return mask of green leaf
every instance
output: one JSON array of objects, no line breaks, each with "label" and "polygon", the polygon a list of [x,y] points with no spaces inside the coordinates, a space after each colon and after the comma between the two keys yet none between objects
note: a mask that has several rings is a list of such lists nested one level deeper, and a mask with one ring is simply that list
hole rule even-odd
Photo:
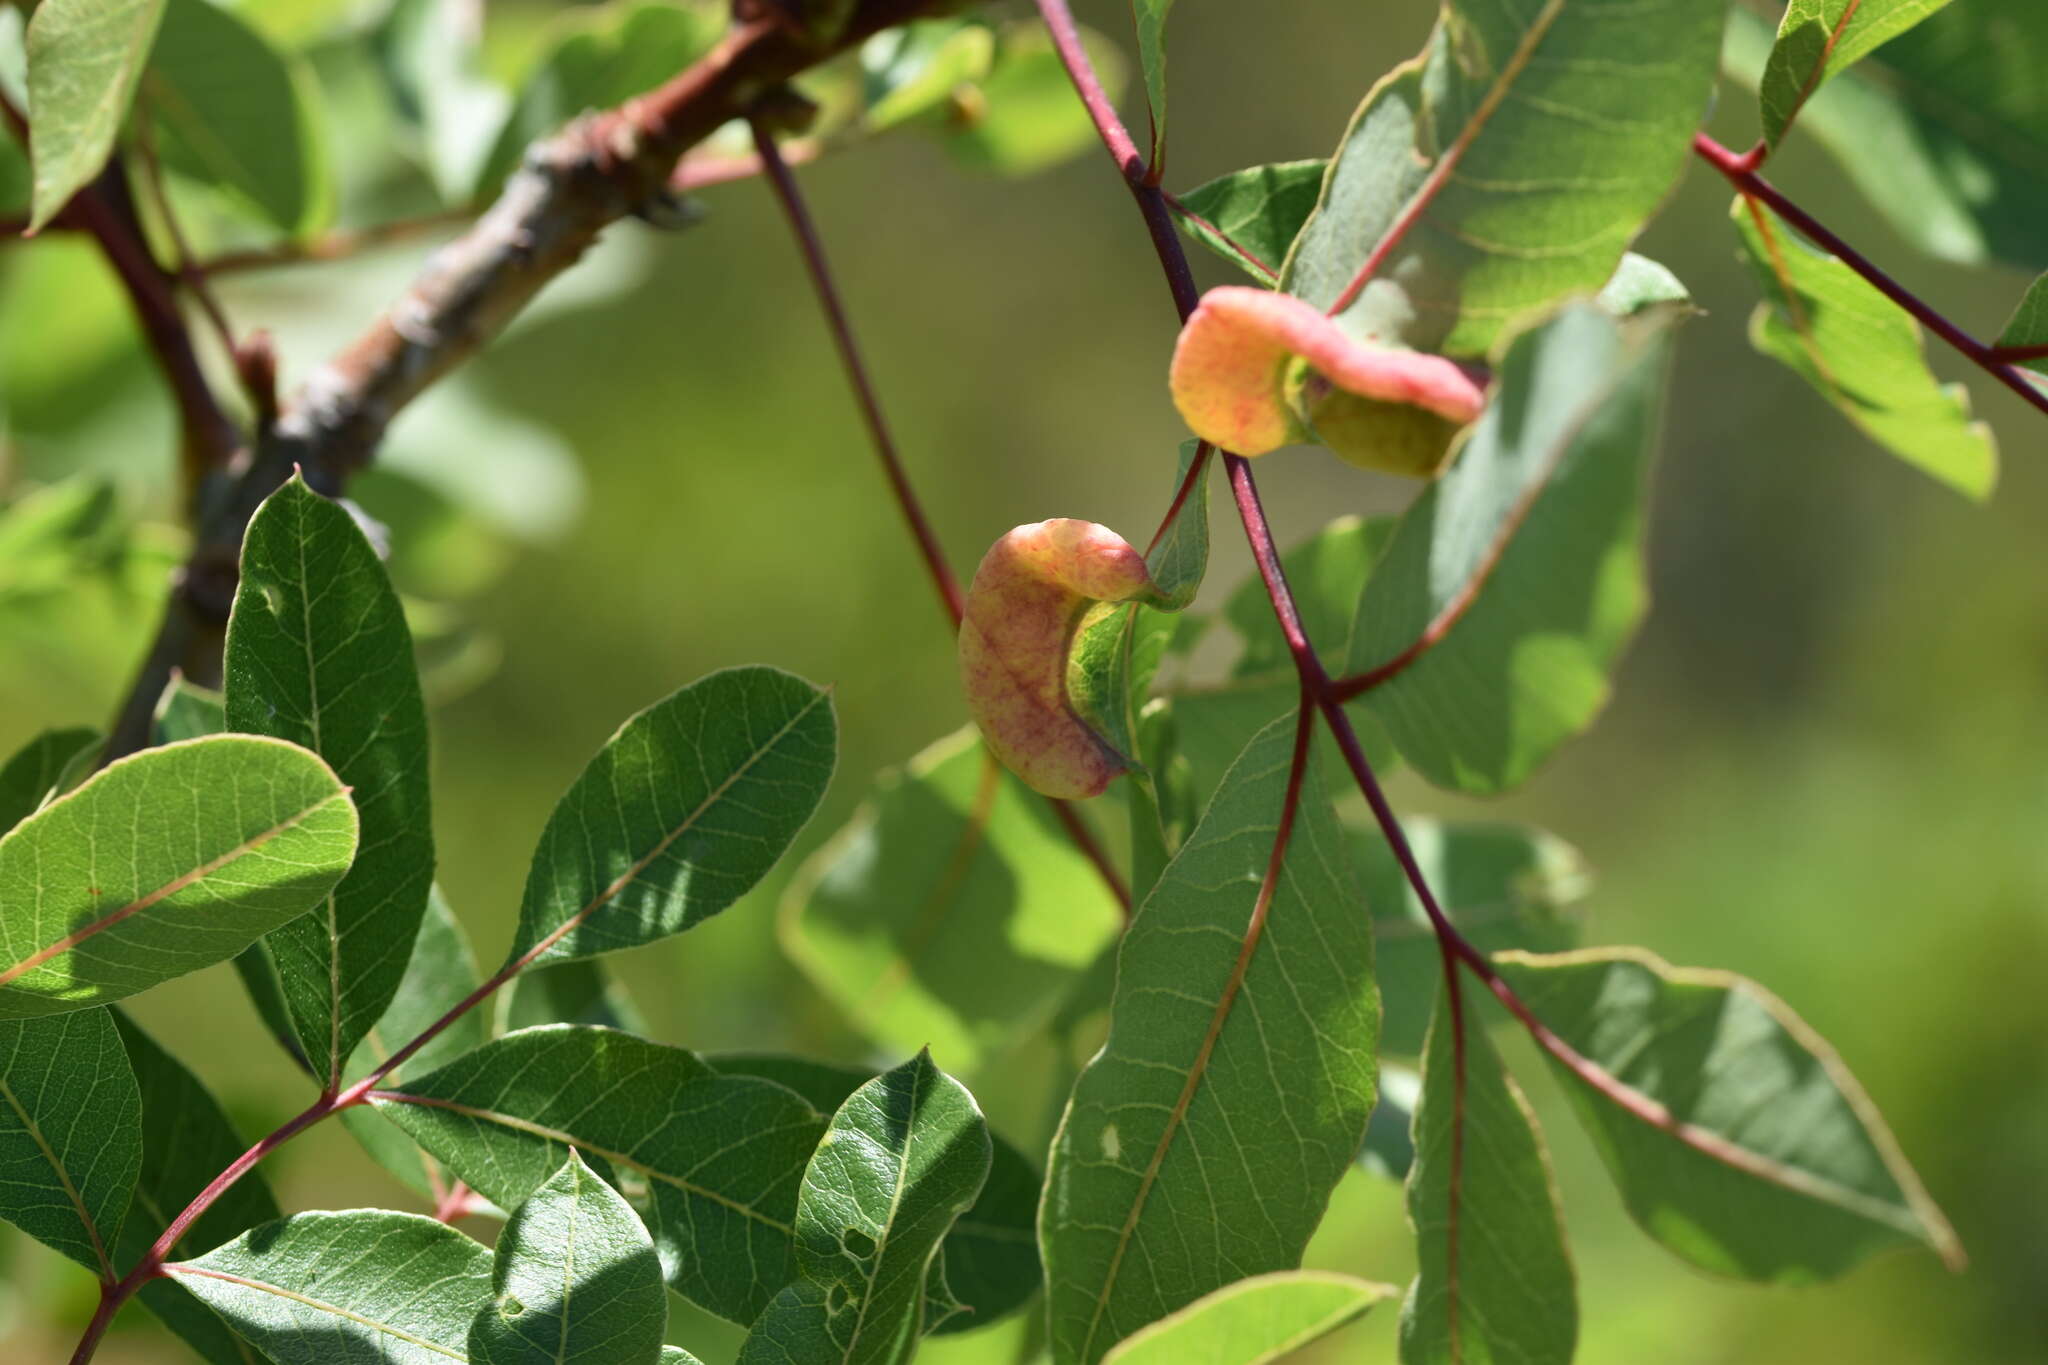
[{"label": "green leaf", "polygon": [[173,743],[226,732],[225,697],[221,692],[194,685],[181,676],[174,676],[159,702],[155,716],[157,744]]},{"label": "green leaf", "polygon": [[400,985],[434,879],[426,718],[402,607],[371,544],[347,509],[315,493],[296,475],[258,508],[243,541],[240,582],[225,644],[226,718],[233,731],[284,738],[322,755],[352,791],[361,821],[361,847],[352,869],[317,911],[273,933],[266,939],[297,1039],[321,1082],[338,1081],[350,1053],[376,1023]]},{"label": "green leaf", "polygon": [[691,1053],[606,1029],[554,1025],[507,1035],[428,1074],[370,1097],[381,1111],[480,1194],[504,1208],[515,1208],[554,1174],[572,1147],[627,1196],[649,1227],[670,1285],[706,1309],[735,1321],[748,1322],[791,1277],[793,1223],[803,1168],[825,1127],[824,1115],[782,1086],[746,1077],[721,1075]]},{"label": "green leaf", "polygon": [[1332,1272],[1296,1270],[1249,1277],[1218,1290],[1127,1337],[1105,1357],[1106,1365],[1269,1365],[1343,1327],[1395,1292],[1391,1287]]},{"label": "green leaf", "polygon": [[372,43],[401,118],[418,139],[421,159],[445,202],[465,204],[475,196],[483,170],[513,104],[509,93],[484,73],[478,12],[463,0],[395,0]]},{"label": "green leaf", "polygon": [[1996,477],[1996,450],[1988,427],[1971,419],[1967,392],[1960,384],[1940,384],[1926,364],[1920,325],[1841,261],[1808,245],[1762,204],[1737,197],[1732,213],[1747,256],[1767,299],[1751,317],[1751,344],[1796,372],[1870,438],[1957,491],[1979,501],[1988,496]]},{"label": "green leaf", "polygon": [[46,0],[35,9],[27,30],[29,116],[34,183],[30,230],[40,229],[64,208],[74,193],[98,175],[112,153],[164,13],[164,0]]},{"label": "green leaf", "polygon": [[1160,165],[1166,145],[1167,101],[1165,26],[1174,0],[1132,0],[1141,68],[1144,77],[1151,120],[1151,165]]},{"label": "green leaf", "polygon": [[[1094,144],[1095,130],[1048,38],[1037,26],[1019,24],[999,30],[996,58],[968,117],[947,133],[945,140],[951,152],[966,164],[1007,176],[1027,176],[1046,170]],[[1082,30],[1082,42],[1106,90],[1113,99],[1124,83],[1126,64],[1116,46],[1094,31]]]},{"label": "green leaf", "polygon": [[1761,78],[1759,96],[1765,139],[1773,149],[1781,142],[1807,100],[1826,81],[1879,46],[1945,6],[1949,0],[1789,0]]},{"label": "green leaf", "polygon": [[469,1359],[466,1347],[471,1321],[491,1301],[492,1253],[459,1232],[430,1218],[380,1210],[298,1213],[259,1227],[200,1257],[166,1265],[166,1273],[279,1365],[334,1365],[338,1361],[383,1365],[438,1365]]},{"label": "green leaf", "polygon": [[922,1054],[865,1084],[839,1108],[805,1170],[796,1217],[796,1280],[780,1291],[753,1326],[739,1355],[739,1365],[894,1365],[911,1360],[924,1327],[926,1283],[944,1236],[979,1193],[989,1170],[991,1146],[985,1122],[971,1095]]},{"label": "green leaf", "polygon": [[114,1264],[111,1253],[128,1209],[142,1157],[141,1105],[136,1082],[108,1009],[89,1009],[51,1018],[0,1021],[0,1216],[108,1280],[127,1268]]},{"label": "green leaf", "polygon": [[[122,758],[0,839],[0,996],[0,1019],[52,1014],[110,1002],[232,956],[260,935],[313,909],[348,868],[356,846],[357,819],[344,788],[318,757],[281,741],[247,736],[222,736],[148,750]],[[134,831],[132,838],[107,839],[106,830]]]},{"label": "green leaf", "polygon": [[[1041,1279],[1036,1244],[1036,1213],[1042,1180],[1027,1158],[1002,1136],[991,1133],[992,1157],[989,1175],[973,1205],[957,1220],[942,1244],[940,1274],[932,1286],[947,1289],[949,1301],[943,1304],[927,1293],[926,1332],[937,1335],[979,1329],[1021,1308],[1035,1294]],[[756,1077],[790,1088],[822,1113],[832,1113],[874,1075],[870,1071],[779,1054],[729,1053],[702,1059],[724,1074]]]},{"label": "green leaf", "polygon": [[[201,1082],[117,1009],[112,1014],[140,1090],[142,1159],[129,1214],[116,1243],[115,1261],[121,1269],[137,1264],[172,1220],[248,1147]],[[171,1279],[154,1279],[139,1289],[139,1300],[211,1365],[257,1365],[262,1359],[209,1309]],[[280,1210],[259,1170],[250,1170],[218,1196],[171,1250],[172,1257],[221,1243],[250,1228],[280,1217]]]},{"label": "green leaf", "polygon": [[1494,964],[1540,1021],[1632,1098],[1628,1109],[1553,1062],[1635,1220],[1681,1258],[1716,1273],[1785,1285],[1836,1277],[1875,1250],[1905,1244],[1931,1247],[1953,1268],[1961,1266],[1962,1250],[1868,1098],[1832,1049],[1784,1004],[1746,979],[1723,973],[1676,969],[1640,949],[1600,949],[1553,956],[1507,953]]},{"label": "green leaf", "polygon": [[1324,159],[1310,159],[1250,167],[1212,180],[1180,196],[1182,227],[1192,236],[1263,284],[1274,285],[1294,242],[1317,203],[1328,164]]},{"label": "green leaf", "polygon": [[984,79],[992,66],[995,48],[993,31],[983,23],[954,18],[917,21],[878,32],[861,46],[859,55],[865,111],[861,120],[866,132],[873,134],[945,108],[959,89]]},{"label": "green leaf", "polygon": [[1418,1273],[1404,1305],[1400,1338],[1401,1365],[1455,1365],[1467,1361],[1513,1361],[1520,1365],[1571,1365],[1578,1332],[1575,1274],[1565,1240],[1562,1213],[1549,1160],[1531,1109],[1496,1055],[1480,1018],[1468,1008],[1463,1021],[1462,1082],[1451,1006],[1440,1001],[1425,1051],[1425,1075],[1415,1131],[1416,1160],[1407,1183],[1408,1208],[1417,1236]]},{"label": "green leaf", "polygon": [[660,1263],[648,1234],[626,1202],[572,1151],[566,1164],[513,1214],[497,1243],[493,1268],[494,1298],[478,1313],[469,1335],[469,1359],[479,1365],[658,1365],[667,1318],[667,1301]]},{"label": "green leaf", "polygon": [[1419,1106],[1422,1084],[1420,1075],[1403,1067],[1382,1062],[1379,1076],[1379,1094],[1358,1159],[1361,1168],[1383,1178],[1405,1182],[1416,1156],[1412,1128],[1413,1117]]},{"label": "green leaf", "polygon": [[237,17],[207,0],[167,0],[163,22],[144,77],[143,98],[159,129],[158,147],[167,166],[202,183],[222,190],[279,229],[294,234],[315,227],[331,213],[333,197],[306,74]]},{"label": "green leaf", "polygon": [[[2048,273],[2035,278],[2029,286],[1994,344],[2000,347],[2029,348],[2048,347]],[[2036,356],[2021,363],[2036,370],[2048,369],[2048,356]],[[0,776],[0,787],[4,787],[4,776]],[[0,824],[4,824],[4,815],[0,815]]]},{"label": "green leaf", "polygon": [[[2048,60],[2048,8],[2024,3],[1970,3],[1945,7],[1818,91],[1799,118],[1802,132],[1825,148],[1896,231],[1924,252],[1969,265],[1997,259],[2032,271],[2048,258],[2048,179],[2040,171],[2048,155],[2048,88],[2037,77]],[[1734,79],[1757,89],[1773,40],[1769,24],[1740,6],[1733,8],[1723,60]]]},{"label": "green leaf", "polygon": [[1054,1143],[1040,1223],[1055,1358],[1092,1365],[1124,1336],[1247,1274],[1295,1268],[1333,1189],[1358,1151],[1373,1102],[1377,1016],[1370,930],[1361,894],[1312,756],[1268,915],[1254,915],[1288,781],[1296,721],[1276,720],[1252,740],[1133,921],[1121,947],[1108,1041],[1081,1074]]},{"label": "green leaf", "polygon": [[1072,984],[1120,928],[1119,911],[1091,863],[1078,851],[1048,805],[1000,767],[969,727],[930,746],[903,769],[884,774],[850,823],[799,868],[781,902],[780,931],[787,953],[864,1035],[883,1045],[916,1046],[928,1042],[955,1070],[971,1075],[1048,1018]]},{"label": "green leaf", "polygon": [[1327,310],[1341,300],[1369,260],[1377,269],[1339,318],[1357,336],[1461,356],[1482,357],[1519,321],[1572,295],[1594,292],[1613,273],[1627,247],[1677,179],[1713,87],[1726,5],[1695,0],[1648,0],[1631,8],[1624,23],[1604,8],[1557,1],[1516,6],[1449,0],[1422,57],[1394,70],[1365,99],[1333,161],[1319,203],[1286,262],[1281,287]]},{"label": "green leaf", "polygon": [[[1146,556],[1147,569],[1160,596],[1160,609],[1178,612],[1192,604],[1205,577],[1209,555],[1208,474],[1215,461],[1204,458],[1201,471]],[[1201,454],[1200,442],[1189,440],[1181,444],[1174,495],[1185,485],[1191,468]]]},{"label": "green leaf", "polygon": [[637,946],[678,933],[730,905],[769,870],[811,815],[829,783],[836,755],[836,726],[828,693],[778,669],[752,665],[713,673],[632,717],[594,758],[558,804],[540,838],[508,960],[562,961]]},{"label": "green leaf", "polygon": [[1613,275],[1595,298],[1599,306],[1616,317],[1627,318],[1659,306],[1670,305],[1695,313],[1690,292],[1670,269],[1655,261],[1632,252],[1625,255]]},{"label": "green leaf", "polygon": [[659,1360],[661,1365],[702,1365],[698,1358],[679,1347],[671,1345],[664,1345]]},{"label": "green leaf", "polygon": [[550,1023],[591,1025],[638,1033],[647,1032],[642,1014],[627,992],[599,959],[587,959],[528,969],[520,973],[502,996],[504,1004],[496,1031],[506,1033]]},{"label": "green leaf", "polygon": [[1358,603],[1347,673],[1377,680],[1363,698],[1408,761],[1429,781],[1449,789],[1489,793],[1514,787],[1596,715],[1610,691],[1609,674],[1648,607],[1642,560],[1642,496],[1667,370],[1661,318],[1626,326],[1583,304],[1516,338],[1501,363],[1497,392],[1452,465],[1405,513]]},{"label": "green leaf", "polygon": [[102,738],[98,732],[88,726],[48,730],[37,736],[0,766],[0,833],[4,833],[35,813],[57,789],[57,784],[69,766]]},{"label": "green leaf", "polygon": [[[1350,654],[1358,603],[1368,580],[1394,532],[1394,518],[1345,515],[1330,522],[1321,532],[1283,553],[1282,566],[1308,636],[1324,659],[1339,667]],[[1293,677],[1292,657],[1262,579],[1254,572],[1231,594],[1222,611],[1245,644],[1230,673],[1233,679],[1253,679],[1279,671]]]},{"label": "green leaf", "polygon": [[[1580,932],[1571,908],[1590,891],[1591,871],[1578,850],[1542,830],[1503,823],[1442,821],[1424,817],[1406,817],[1402,825],[1416,859],[1445,912],[1476,947],[1488,953],[1511,949],[1554,952],[1577,946]],[[1431,923],[1388,844],[1376,828],[1347,828],[1372,911],[1382,1008],[1380,1043],[1383,1055],[1420,1056],[1441,978],[1439,951]]]},{"label": "green leaf", "polygon": [[[403,979],[385,1012],[354,1050],[343,1076],[351,1082],[362,1077],[449,1012],[476,989],[482,980],[467,938],[437,886],[433,889]],[[376,1108],[361,1106],[342,1111],[341,1120],[346,1128],[378,1163],[412,1190],[437,1200],[448,1186],[438,1166]],[[421,1074],[435,1069],[488,1042],[489,1026],[486,1011],[475,1007],[462,1014],[381,1084],[391,1088],[401,1084],[401,1074]]]},{"label": "green leaf", "polygon": [[667,4],[643,4],[631,7],[612,6],[594,12],[556,45],[522,87],[475,184],[475,193],[486,196],[516,167],[529,143],[554,133],[584,111],[609,109],[664,82],[687,67],[717,39],[724,26],[706,9],[686,9]]}]

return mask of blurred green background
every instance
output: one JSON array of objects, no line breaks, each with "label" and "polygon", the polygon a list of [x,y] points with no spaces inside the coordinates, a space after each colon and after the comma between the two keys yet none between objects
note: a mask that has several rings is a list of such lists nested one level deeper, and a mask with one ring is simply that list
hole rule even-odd
[{"label": "blurred green background", "polygon": [[[1644,943],[1675,962],[1739,970],[1781,994],[1839,1048],[1886,1114],[1973,1258],[1959,1277],[1927,1255],[1892,1255],[1818,1291],[1759,1290],[1699,1278],[1636,1233],[1549,1078],[1515,1041],[1509,1054],[1547,1120],[1579,1263],[1587,1365],[2035,1365],[2048,1356],[2048,597],[2042,419],[1977,375],[1977,406],[2005,438],[2003,483],[1991,507],[1975,508],[1877,450],[1743,338],[1756,290],[1735,255],[1722,182],[1695,165],[1642,247],[1677,270],[1707,310],[1683,335],[1655,494],[1652,614],[1600,726],[1488,815],[1537,822],[1577,844],[1598,870],[1588,941]],[[703,225],[667,234],[629,222],[525,324],[398,424],[392,459],[414,482],[365,480],[360,496],[399,533],[399,570],[423,596],[462,600],[435,722],[440,881],[488,960],[508,936],[531,845],[557,796],[625,715],[714,667],[768,661],[834,686],[844,735],[840,774],[799,855],[842,824],[874,776],[963,722],[948,634],[879,476],[783,224],[759,184],[710,191]],[[1140,222],[1093,148],[1037,176],[1001,179],[964,166],[930,138],[893,134],[802,170],[913,477],[960,572],[1009,525],[1056,515],[1097,519],[1137,537],[1157,521],[1182,435],[1163,384],[1174,319]],[[128,508],[161,519],[173,504],[168,406],[91,251],[56,240],[0,250],[1,498],[88,468],[112,473]],[[1262,161],[1324,155],[1372,79],[1421,45],[1431,4],[1183,0],[1174,13],[1172,186]],[[762,891],[690,934],[614,961],[662,1039],[704,1049],[773,1047],[878,1062],[781,956],[771,913],[794,856]],[[87,590],[0,598],[0,751],[55,723],[104,723],[152,624],[154,557]],[[137,1000],[137,1015],[209,1081],[251,1134],[269,1129],[308,1099],[223,966]],[[279,331],[290,383],[393,293],[430,248],[421,242],[355,262],[239,276],[222,293],[237,324]],[[1832,165],[1795,139],[1772,178],[1980,335],[2001,322],[2023,277],[1930,264],[1868,212]],[[0,1228],[0,1360],[61,1361],[93,1302],[84,1272]],[[422,187],[389,169],[359,69],[322,59],[345,222],[418,207]],[[1340,512],[1394,509],[1413,489],[1303,449],[1257,466],[1274,526],[1292,542]],[[1354,1171],[1310,1261],[1402,1284],[1412,1261],[1398,1187]],[[412,1204],[334,1125],[321,1126],[265,1163],[287,1208]],[[1043,1151],[1041,1071],[1023,1063],[975,1079],[995,1122],[1028,1150]],[[515,66],[560,5],[492,3],[495,59]],[[1395,1312],[1387,1307],[1304,1361],[1391,1361]],[[113,1365],[187,1358],[131,1311],[98,1358]],[[1206,604],[1218,603],[1249,566],[1222,497]],[[1010,1361],[1015,1324],[927,1351],[935,1362]],[[715,1363],[739,1333],[678,1309],[673,1336]],[[427,485],[498,498],[497,518],[420,513]],[[1732,146],[1755,136],[1753,102],[1727,89],[1712,126]],[[1458,815],[1481,806],[1397,780],[1405,810]],[[1126,8],[1106,0],[1077,8],[1121,40]]]}]

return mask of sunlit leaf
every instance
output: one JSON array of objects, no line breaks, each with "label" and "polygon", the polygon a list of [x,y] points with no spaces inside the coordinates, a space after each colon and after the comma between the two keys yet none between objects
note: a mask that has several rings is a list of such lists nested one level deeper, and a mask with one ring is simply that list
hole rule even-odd
[{"label": "sunlit leaf", "polygon": [[1328,163],[1318,158],[1252,167],[1214,179],[1180,196],[1182,226],[1194,237],[1262,283],[1275,284],[1292,245],[1316,205]]},{"label": "sunlit leaf", "polygon": [[29,116],[34,180],[31,228],[41,228],[63,209],[75,192],[98,175],[115,147],[164,13],[165,0],[46,0],[35,9],[27,30]]},{"label": "sunlit leaf", "polygon": [[1388,1286],[1330,1272],[1297,1270],[1250,1277],[1220,1289],[1128,1337],[1105,1357],[1105,1365],[1268,1365],[1350,1323],[1396,1291]]},{"label": "sunlit leaf", "polygon": [[483,167],[503,127],[512,102],[510,94],[484,73],[480,49],[482,11],[460,0],[396,0],[375,37],[374,48],[400,114],[418,138],[421,159],[445,201],[465,204],[475,193]]},{"label": "sunlit leaf", "polygon": [[[1089,147],[1095,140],[1094,128],[1049,40],[1036,25],[1015,25],[1000,30],[994,65],[979,86],[970,113],[946,134],[947,145],[963,162],[1004,175],[1027,176],[1049,168]],[[1114,44],[1093,31],[1083,30],[1082,41],[1106,89],[1113,98],[1124,82],[1125,62]]]},{"label": "sunlit leaf", "polygon": [[[316,906],[348,868],[356,846],[356,816],[343,787],[319,758],[282,741],[246,736],[222,736],[142,751],[110,766],[0,839],[0,984],[0,1020],[56,1013],[113,1001],[234,955],[259,936]],[[134,831],[134,838],[105,839],[102,830]]]},{"label": "sunlit leaf", "polygon": [[966,19],[932,19],[886,29],[870,38],[860,49],[864,127],[871,134],[947,107],[958,90],[987,76],[995,51],[994,33],[987,25]]},{"label": "sunlit leaf", "polygon": [[1807,100],[1825,82],[1879,46],[1945,6],[1949,0],[1789,0],[1762,75],[1759,92],[1765,138],[1773,148],[1782,140]]},{"label": "sunlit leaf", "polygon": [[1902,1245],[1926,1245],[1957,1267],[1962,1250],[1872,1104],[1833,1050],[1787,1007],[1750,981],[1725,973],[1677,969],[1638,949],[1598,949],[1553,956],[1507,953],[1494,959],[1502,975],[1544,1024],[1631,1097],[1627,1108],[1560,1065],[1553,1065],[1640,1226],[1674,1253],[1712,1272],[1791,1285],[1836,1277],[1876,1250]]}]

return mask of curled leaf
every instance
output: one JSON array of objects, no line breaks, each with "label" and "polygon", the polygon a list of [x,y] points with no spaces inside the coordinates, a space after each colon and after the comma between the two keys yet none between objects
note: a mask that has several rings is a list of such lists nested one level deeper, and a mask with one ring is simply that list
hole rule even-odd
[{"label": "curled leaf", "polygon": [[1209,291],[1183,328],[1172,362],[1170,382],[1175,404],[1195,434],[1237,454],[1256,456],[1304,440],[1319,440],[1353,465],[1421,477],[1436,470],[1457,430],[1477,417],[1484,405],[1484,387],[1472,371],[1448,358],[1360,341],[1304,299],[1254,288],[1229,285]]},{"label": "curled leaf", "polygon": [[959,658],[968,705],[992,753],[1032,789],[1048,796],[1076,799],[1094,796],[1133,764],[1080,716],[1067,694],[1068,657],[1077,631],[1093,603],[1161,598],[1141,554],[1109,528],[1081,520],[1057,518],[1012,529],[989,549],[972,580],[959,637]]}]

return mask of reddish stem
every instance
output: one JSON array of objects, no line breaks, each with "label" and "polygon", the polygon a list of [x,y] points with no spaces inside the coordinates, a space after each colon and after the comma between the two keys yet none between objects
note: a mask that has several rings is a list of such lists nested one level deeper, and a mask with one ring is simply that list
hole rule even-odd
[{"label": "reddish stem", "polygon": [[1980,342],[1900,283],[1789,199],[1757,172],[1757,151],[1738,155],[1703,132],[1696,134],[1692,146],[1698,156],[1723,174],[1738,191],[1761,201],[1815,244],[1824,248],[1949,345],[2042,412],[2048,413],[2048,394],[2034,384],[1997,349]]}]

